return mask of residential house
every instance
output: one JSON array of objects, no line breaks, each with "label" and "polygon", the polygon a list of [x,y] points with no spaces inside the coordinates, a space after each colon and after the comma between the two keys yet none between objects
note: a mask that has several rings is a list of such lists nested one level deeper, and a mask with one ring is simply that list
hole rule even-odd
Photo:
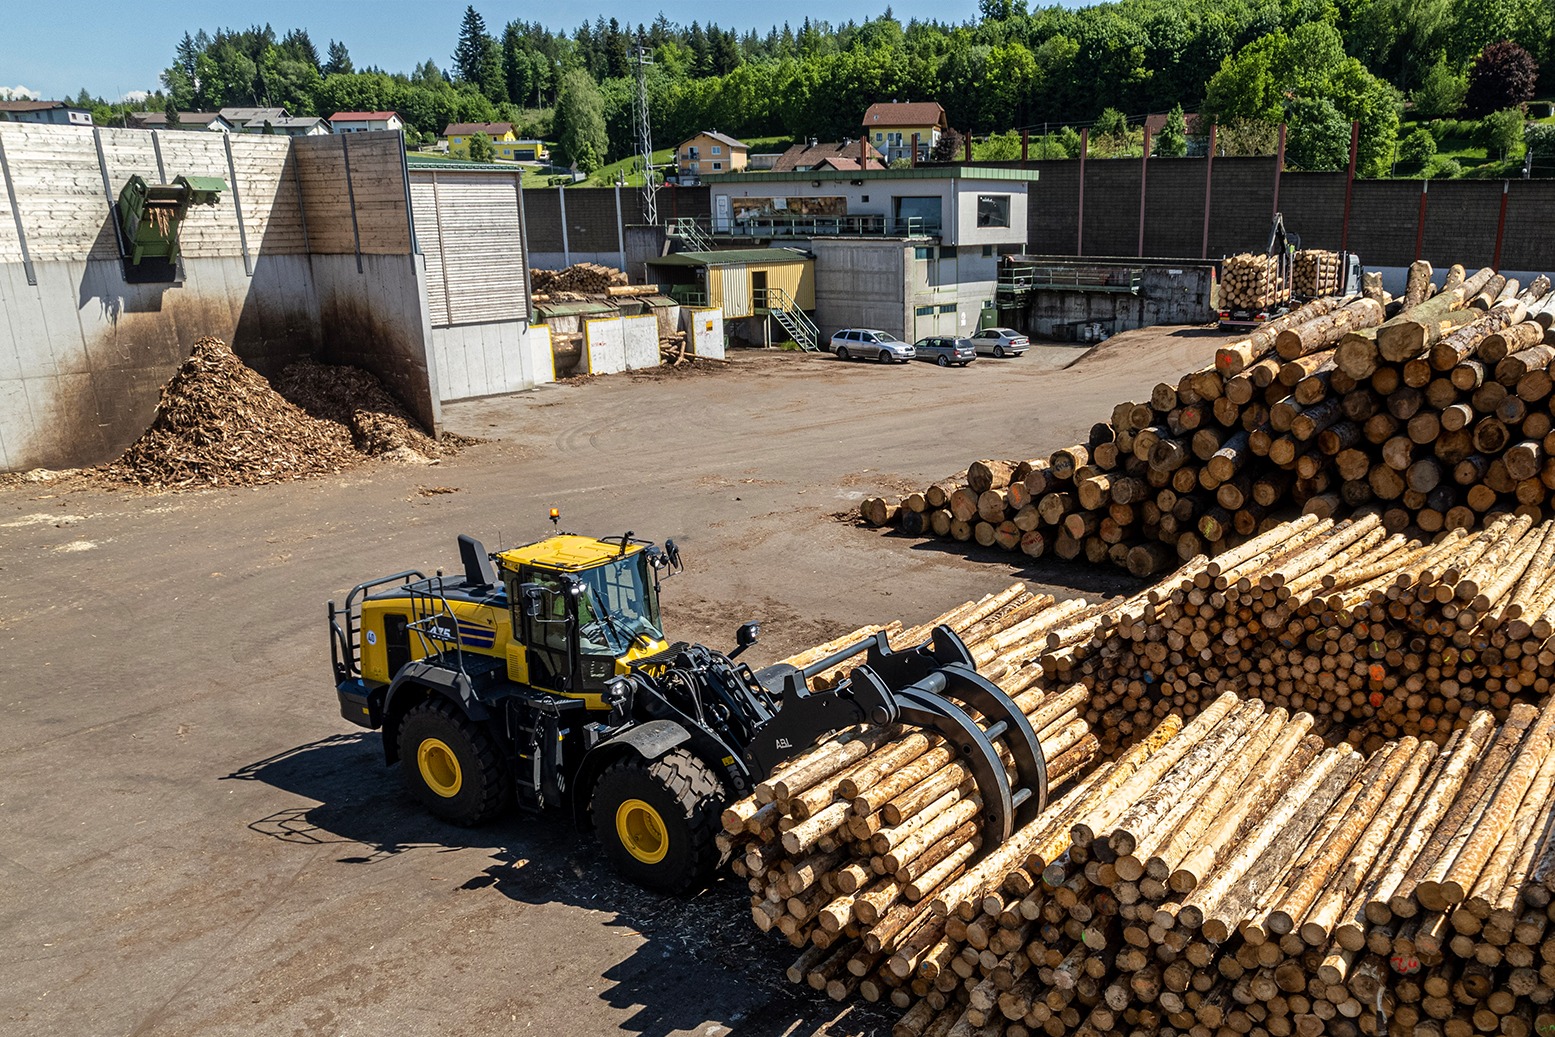
[{"label": "residential house", "polygon": [[388,130],[393,131],[403,131],[404,123],[397,113],[390,111],[374,111],[370,112],[338,112],[330,116],[329,121],[333,133],[376,131]]},{"label": "residential house", "polygon": [[515,147],[517,139],[511,124],[506,122],[485,123],[452,123],[447,125],[440,136],[440,140],[445,143],[450,157],[468,158],[470,139],[477,134],[485,134],[493,143],[497,159],[515,160]]},{"label": "residential house", "polygon": [[900,159],[911,158],[914,135],[918,138],[918,161],[926,160],[930,152],[948,126],[945,112],[942,106],[935,102],[882,103],[871,104],[864,116],[863,125],[865,136],[885,154],[888,163]]},{"label": "residential house", "polygon": [[90,111],[81,107],[58,101],[24,100],[0,100],[0,121],[54,124],[59,125],[92,126],[93,120]]},{"label": "residential house", "polygon": [[[296,137],[302,136],[329,135],[333,132],[328,121],[320,117],[304,116],[302,117],[286,117],[264,125],[258,132],[263,132]],[[249,128],[253,132],[253,123]]]},{"label": "residential house", "polygon": [[179,112],[177,124],[171,125],[165,112],[157,111],[130,112],[125,116],[126,127],[151,130],[162,129],[197,130],[228,133],[236,132],[231,123],[217,112]]},{"label": "residential house", "polygon": [[794,145],[778,156],[769,168],[774,172],[800,172],[818,169],[849,170],[870,169],[882,169],[886,167],[884,156],[870,142],[848,140],[821,143],[812,138],[807,143]]},{"label": "residential house", "polygon": [[252,107],[230,106],[221,108],[217,111],[233,128],[235,132],[264,132],[259,124],[268,124],[273,125],[279,120],[289,118],[289,114],[283,107]]},{"label": "residential house", "polygon": [[680,183],[695,182],[701,175],[742,171],[747,167],[749,150],[746,144],[730,136],[714,131],[703,131],[680,143],[676,149],[676,164]]}]

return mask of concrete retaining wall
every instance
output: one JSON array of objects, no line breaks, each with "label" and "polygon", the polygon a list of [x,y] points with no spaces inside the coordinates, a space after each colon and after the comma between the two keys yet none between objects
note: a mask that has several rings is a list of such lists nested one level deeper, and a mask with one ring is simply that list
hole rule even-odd
[{"label": "concrete retaining wall", "polygon": [[682,312],[689,348],[697,355],[718,359],[725,358],[724,329],[724,316],[722,311],[716,308],[702,309],[684,308]]}]

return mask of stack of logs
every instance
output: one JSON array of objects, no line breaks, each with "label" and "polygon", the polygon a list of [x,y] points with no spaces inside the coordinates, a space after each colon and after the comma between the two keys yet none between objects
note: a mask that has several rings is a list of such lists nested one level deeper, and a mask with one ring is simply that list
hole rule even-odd
[{"label": "stack of logs", "polygon": [[623,271],[610,267],[586,262],[572,265],[557,271],[534,268],[530,269],[531,291],[538,294],[569,293],[603,295],[612,287],[628,285],[628,277]]},{"label": "stack of logs", "polygon": [[1340,257],[1338,253],[1322,250],[1303,250],[1296,253],[1293,266],[1293,289],[1296,295],[1305,298],[1314,298],[1336,294],[1340,291],[1341,283]]},{"label": "stack of logs", "polygon": [[1525,287],[1486,268],[1469,277],[1456,267],[1432,296],[1429,264],[1415,264],[1400,314],[1386,321],[1384,304],[1373,298],[1324,298],[1303,306],[1216,353],[1216,364],[1155,388],[1148,404],[1124,403],[1082,443],[1027,461],[979,460],[959,475],[899,500],[869,499],[861,510],[866,522],[897,523],[908,534],[946,537],[1043,556],[1110,561],[1140,576],[1163,572],[1181,560],[1228,549],[1302,508],[1325,517],[1378,502],[1390,532],[1414,526],[1431,535],[1445,528],[1474,528],[1496,509],[1518,508],[1541,519],[1555,487],[1555,333],[1555,300],[1543,275]]},{"label": "stack of logs", "polygon": [[[948,747],[911,730],[850,729],[778,770],[723,817],[736,872],[750,883],[754,920],[803,950],[787,974],[837,999],[887,1000],[904,1011],[893,1037],[1028,1037],[1125,1032],[1163,1035],[1467,1034],[1530,1036],[1555,1024],[1555,817],[1546,809],[1555,781],[1555,707],[1518,702],[1497,711],[1463,709],[1454,727],[1383,738],[1350,736],[1333,710],[1304,710],[1207,688],[1190,709],[1155,712],[1130,738],[1114,739],[1115,714],[1099,718],[1107,736],[1100,757],[1088,727],[1071,711],[1089,695],[1105,695],[1109,676],[1088,662],[1115,662],[1142,620],[1194,589],[1206,593],[1203,611],[1248,612],[1251,623],[1280,606],[1280,589],[1322,584],[1381,591],[1386,601],[1404,608],[1453,592],[1461,613],[1529,616],[1544,598],[1504,567],[1548,565],[1553,523],[1536,527],[1511,516],[1480,537],[1445,535],[1437,546],[1377,539],[1375,515],[1338,526],[1312,515],[1248,547],[1250,554],[1219,569],[1209,558],[1194,559],[1164,584],[1097,606],[1058,604],[1015,587],[935,620],[964,632],[983,670],[1031,709],[1056,777],[1049,806],[999,847],[981,847],[974,788]],[[912,644],[932,625],[885,628],[894,644]],[[849,640],[824,645],[791,661],[801,666]],[[1237,607],[1218,599],[1230,587],[1241,587]],[[1268,582],[1270,598],[1255,605],[1251,595]],[[1408,599],[1386,598],[1386,591],[1407,585]]]},{"label": "stack of logs", "polygon": [[1241,253],[1225,259],[1222,264],[1219,287],[1221,308],[1237,310],[1247,309],[1256,310],[1275,306],[1290,299],[1291,285],[1285,282],[1282,256]]}]

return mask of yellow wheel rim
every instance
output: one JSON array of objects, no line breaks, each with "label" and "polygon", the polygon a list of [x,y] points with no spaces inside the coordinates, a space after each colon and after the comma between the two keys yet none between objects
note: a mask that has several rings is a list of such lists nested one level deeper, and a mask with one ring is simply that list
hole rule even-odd
[{"label": "yellow wheel rim", "polygon": [[620,804],[615,815],[616,829],[621,843],[636,860],[646,864],[658,864],[667,854],[669,842],[663,820],[654,807],[639,799],[629,799]]},{"label": "yellow wheel rim", "polygon": [[451,798],[457,795],[462,787],[462,773],[457,756],[445,742],[436,738],[427,738],[422,741],[417,751],[417,760],[420,773],[427,786],[440,797]]}]

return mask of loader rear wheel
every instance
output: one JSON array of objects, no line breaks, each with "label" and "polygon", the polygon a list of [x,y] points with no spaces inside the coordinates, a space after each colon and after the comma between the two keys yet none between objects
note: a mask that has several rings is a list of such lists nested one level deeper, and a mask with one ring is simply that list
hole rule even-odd
[{"label": "loader rear wheel", "polygon": [[399,743],[402,777],[407,788],[432,814],[453,824],[469,827],[487,822],[505,810],[511,795],[510,781],[491,738],[447,700],[435,697],[415,707],[404,718],[400,726]]},{"label": "loader rear wheel", "polygon": [[608,767],[595,784],[590,806],[596,835],[617,871],[629,881],[667,893],[682,893],[708,880],[719,862],[716,840],[724,797],[723,785],[709,766],[688,752],[679,749],[651,762],[633,753]]}]

